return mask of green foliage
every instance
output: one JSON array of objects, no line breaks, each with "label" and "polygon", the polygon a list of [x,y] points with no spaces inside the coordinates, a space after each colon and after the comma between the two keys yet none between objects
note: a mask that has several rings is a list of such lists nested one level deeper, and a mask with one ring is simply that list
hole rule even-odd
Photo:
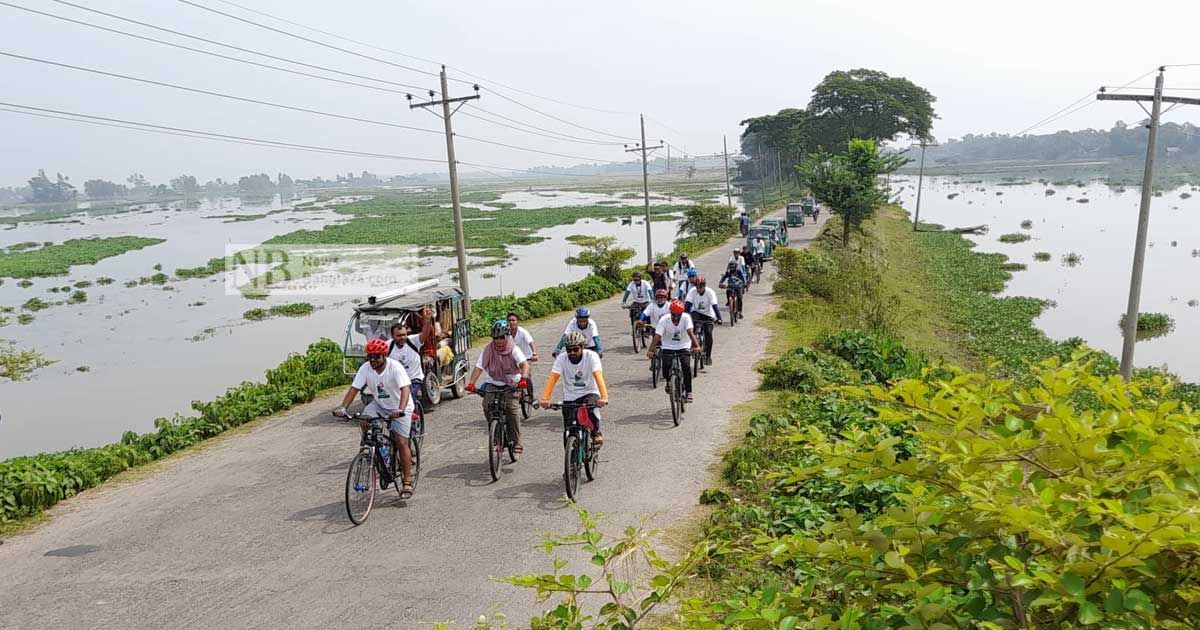
[{"label": "green foliage", "polygon": [[581,239],[576,239],[576,243],[586,249],[575,255],[566,257],[564,261],[567,265],[590,267],[594,275],[604,278],[612,282],[619,282],[621,278],[621,270],[636,253],[633,248],[617,246],[617,239],[613,237],[588,237]]},{"label": "green foliage", "polygon": [[34,297],[22,304],[21,308],[28,311],[35,312],[49,308],[53,305],[38,298]]},{"label": "green foliage", "polygon": [[798,249],[783,247],[776,250],[774,254],[774,263],[777,273],[773,289],[777,293],[791,296],[808,295],[826,299],[833,298],[838,289],[835,276],[838,269],[837,261],[830,255],[816,251],[812,248]]},{"label": "green foliage", "polygon": [[929,138],[935,114],[933,108],[936,98],[928,91],[901,77],[892,77],[883,72],[866,69],[830,72],[815,88],[807,110],[816,117],[815,131],[820,145],[826,147],[841,146],[853,138],[862,138],[880,142],[892,140],[901,133],[916,138]]},{"label": "green foliage", "polygon": [[17,320],[19,324],[23,325],[27,325],[32,323],[35,319],[33,315],[27,313],[19,314]]},{"label": "green foliage", "polygon": [[541,317],[573,309],[582,304],[586,304],[610,297],[624,288],[624,283],[613,282],[597,275],[592,275],[580,281],[539,290],[520,298],[513,296],[503,296],[483,298],[472,302],[471,319],[472,336],[485,337],[489,334],[491,323],[506,316],[508,312],[515,312],[524,320]]},{"label": "green foliage", "polygon": [[87,302],[88,296],[86,292],[81,290],[77,290],[72,292],[67,301],[67,304],[79,304]]},{"label": "green foliage", "polygon": [[686,236],[701,237],[714,234],[729,236],[738,231],[738,222],[732,216],[729,206],[713,204],[702,204],[688,207],[684,212],[684,218],[678,227],[677,236]]},{"label": "green foliage", "polygon": [[315,308],[311,303],[303,302],[299,303],[292,303],[272,306],[268,310],[271,315],[285,316],[290,317],[301,317],[309,315],[314,312]]},{"label": "green foliage", "polygon": [[190,278],[205,277],[225,272],[227,259],[224,257],[210,259],[204,266],[188,268],[176,268],[175,275],[180,278]]},{"label": "green foliage", "polygon": [[248,309],[243,314],[243,318],[252,321],[260,321],[268,317],[268,310],[261,308]]},{"label": "green foliage", "polygon": [[861,229],[862,222],[874,214],[875,209],[887,201],[886,194],[880,190],[876,182],[878,175],[893,170],[897,164],[895,160],[881,156],[874,141],[857,139],[849,141],[846,153],[835,155],[823,153],[810,154],[797,168],[800,180],[811,192],[814,197],[842,219],[842,240],[844,246],[849,246],[851,227]]},{"label": "green foliage", "polygon": [[1030,240],[1031,238],[1028,234],[1020,233],[1007,233],[1000,236],[998,240],[1005,243],[1021,243]]},{"label": "green foliage", "polygon": [[1048,252],[1035,252],[1033,256],[1036,261],[1043,262],[1051,260],[1051,254]]},{"label": "green foliage", "polygon": [[1027,265],[1023,263],[1015,262],[1006,262],[1001,265],[1001,269],[1005,271],[1023,271],[1027,269]]},{"label": "green foliage", "polygon": [[0,340],[0,379],[7,379],[15,381],[24,380],[35,370],[53,363],[53,361],[47,359],[37,352],[30,350],[17,350],[13,342],[5,340]]},{"label": "green foliage", "polygon": [[0,462],[0,522],[7,522],[36,514],[61,500],[100,483],[125,470],[166,456],[257,418],[287,409],[296,404],[309,402],[323,390],[346,384],[347,378],[342,371],[342,352],[339,345],[326,338],[309,346],[305,354],[292,354],[276,368],[267,370],[264,383],[245,382],[210,402],[192,402],[198,417],[168,419],[160,418],[155,421],[156,430],[141,435],[128,431],[119,443],[98,447],[16,458]]},{"label": "green foliage", "polygon": [[[1171,316],[1165,313],[1153,312],[1142,312],[1138,314],[1136,325],[1137,337],[1143,339],[1159,337],[1169,333],[1175,328],[1175,321]],[[1119,327],[1124,329],[1127,319],[1127,314],[1122,314],[1119,319]]]},{"label": "green foliage", "polygon": [[33,286],[33,282],[29,280],[25,279],[17,282],[17,286],[23,288],[27,288]]},{"label": "green foliage", "polygon": [[9,251],[0,253],[0,276],[20,278],[61,275],[67,274],[72,265],[93,264],[103,259],[164,242],[162,239],[130,236],[119,237],[72,239],[57,245],[53,244],[29,251]]},{"label": "green foliage", "polygon": [[794,391],[808,393],[815,392],[828,386],[843,383],[850,379],[851,367],[844,359],[803,347],[798,347],[789,350],[775,360],[761,363],[756,369],[763,376],[761,387],[765,389]]},{"label": "green foliage", "polygon": [[910,350],[897,340],[888,336],[853,330],[844,330],[829,336],[822,340],[820,345],[831,354],[844,360],[852,367],[862,373],[864,381],[869,383],[876,382],[881,383],[900,378],[916,378],[930,365],[921,353]]}]

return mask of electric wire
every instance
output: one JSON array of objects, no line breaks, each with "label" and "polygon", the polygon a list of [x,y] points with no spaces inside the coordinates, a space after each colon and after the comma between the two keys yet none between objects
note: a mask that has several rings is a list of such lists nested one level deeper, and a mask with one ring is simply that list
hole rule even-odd
[{"label": "electric wire", "polygon": [[216,140],[238,144],[272,147],[333,154],[435,163],[445,163],[444,159],[409,156],[303,144],[214,132],[107,117],[0,101],[0,110],[23,114],[90,124],[200,139]]},{"label": "electric wire", "polygon": [[639,139],[628,136],[622,136],[580,125],[537,109],[533,107],[511,98],[493,89],[486,87],[482,87],[482,89],[516,105],[528,110],[571,126],[585,130],[594,133],[623,140],[639,141]]},{"label": "electric wire", "polygon": [[624,143],[612,141],[601,141],[585,140],[570,136],[564,137],[558,135],[554,132],[536,127],[528,129],[493,120],[478,114],[480,112],[519,124],[526,124],[483,109],[475,106],[475,112],[461,111],[462,115],[521,132],[567,142],[572,142],[580,144],[611,146],[619,146]]},{"label": "electric wire", "polygon": [[410,84],[402,83],[313,64],[300,61],[234,45],[141,21],[81,5],[65,0],[51,0],[56,3],[147,28],[238,51],[292,64],[342,75],[415,90],[425,91],[426,87]]},{"label": "electric wire", "polygon": [[[1016,136],[1021,136],[1031,131],[1066,117],[1079,111],[1093,104],[1098,101],[1093,99],[1086,104],[1082,106],[1071,109],[1081,102],[1092,97],[1096,94],[1097,90],[1092,90],[1082,97],[1076,100],[1047,117],[1028,127],[1019,132],[1011,135]],[[1147,76],[1157,71],[1156,67],[1149,71],[1129,81],[1123,85],[1113,89],[1113,91],[1117,91],[1125,89],[1129,86]]]},{"label": "electric wire", "polygon": [[397,63],[330,44],[263,24],[209,7],[190,0],[176,0],[181,3],[263,29],[334,50],[387,65],[434,77],[439,77],[437,73]]},{"label": "electric wire", "polygon": [[151,37],[107,27],[97,24],[88,22],[13,4],[0,0],[0,5],[92,28],[141,40],[250,65],[331,82],[398,94],[409,94],[405,91],[319,75],[244,59]]}]

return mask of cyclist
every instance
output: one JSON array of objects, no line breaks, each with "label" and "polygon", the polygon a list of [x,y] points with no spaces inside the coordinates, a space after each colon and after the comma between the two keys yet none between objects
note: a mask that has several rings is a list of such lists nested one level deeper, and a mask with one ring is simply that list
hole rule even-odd
[{"label": "cyclist", "polygon": [[676,355],[682,355],[680,362],[683,374],[683,384],[687,402],[692,402],[692,375],[690,369],[690,362],[686,356],[689,350],[695,352],[700,350],[700,345],[695,335],[693,321],[685,311],[685,304],[679,300],[674,300],[669,307],[669,314],[658,321],[653,339],[647,351],[647,357],[652,359],[656,349],[661,345],[661,366],[662,376],[669,392],[672,359]]},{"label": "cyclist", "polygon": [[743,237],[748,233],[750,222],[750,217],[746,212],[742,212],[739,223],[740,225],[740,232]]},{"label": "cyclist", "polygon": [[729,263],[735,263],[744,276],[747,274],[747,260],[743,257],[741,248],[735,248],[732,253]]},{"label": "cyclist", "polygon": [[[394,452],[399,454],[402,470],[402,482],[401,499],[409,499],[413,493],[411,452],[408,441],[414,405],[410,392],[410,383],[405,369],[398,361],[388,358],[388,342],[382,339],[372,339],[366,345],[367,361],[360,366],[340,406],[333,411],[335,416],[346,417],[346,409],[360,393],[365,392],[373,396],[372,401],[363,408],[364,416],[390,419],[389,430],[394,446]],[[365,432],[368,426],[367,420],[360,420],[360,428]]]},{"label": "cyclist", "polygon": [[745,272],[739,267],[737,263],[731,260],[728,264],[726,272],[721,277],[719,281],[719,287],[726,289],[727,306],[729,304],[732,314],[732,305],[735,300],[738,307],[738,319],[744,319],[744,313],[742,313],[743,304],[742,299],[744,288],[748,283]]},{"label": "cyclist", "polygon": [[655,302],[647,306],[639,316],[639,327],[644,326],[648,326],[653,329],[661,318],[669,314],[668,291],[664,289],[660,289],[655,292]]},{"label": "cyclist", "polygon": [[687,289],[686,282],[686,277],[689,271],[695,270],[695,266],[688,258],[687,253],[680,253],[677,262],[672,268],[672,274],[675,281],[681,286],[678,286],[680,298],[684,295]]},{"label": "cyclist", "polygon": [[[519,316],[513,312],[509,312],[506,317],[508,325],[508,329],[510,337],[516,347],[526,356],[527,360],[531,363],[538,361],[538,356],[536,350],[536,344],[530,332],[526,329],[519,326]],[[527,376],[528,385],[526,390],[532,400],[534,388],[531,368],[529,376]]]},{"label": "cyclist", "polygon": [[[653,287],[650,282],[643,280],[641,272],[635,271],[632,275],[632,280],[627,286],[621,302],[623,309],[628,306],[631,325],[637,321],[639,315],[648,305],[654,292]],[[632,294],[632,305],[626,304]]]},{"label": "cyclist", "polygon": [[665,290],[669,290],[673,285],[669,270],[669,265],[664,261],[658,261],[653,264],[650,274],[652,285],[655,291],[660,289]]},{"label": "cyclist", "polygon": [[700,275],[698,269],[692,268],[687,271],[684,279],[677,294],[676,299],[684,299],[690,289],[694,287],[695,279]]},{"label": "cyclist", "polygon": [[583,333],[586,338],[585,347],[595,351],[601,359],[603,355],[601,343],[596,324],[590,317],[590,310],[584,306],[580,306],[576,310],[574,319],[568,323],[555,349],[553,356],[557,357],[564,346],[566,337],[570,332],[577,331]]},{"label": "cyclist", "polygon": [[[589,403],[601,408],[608,404],[608,394],[603,374],[601,360],[595,352],[584,348],[586,341],[583,332],[573,331],[567,335],[565,346],[566,352],[556,357],[550,375],[542,393],[540,404],[545,409],[549,408],[551,395],[557,382],[562,379],[563,403]],[[600,427],[600,415],[597,409],[588,409],[594,427],[592,434],[593,448],[599,448],[604,443]],[[563,408],[564,429],[570,424],[575,410]]]},{"label": "cyclist", "polygon": [[752,242],[752,249],[760,267],[763,265],[765,259],[766,243],[761,235],[756,235]]},{"label": "cyclist", "polygon": [[[517,400],[520,390],[528,388],[529,364],[524,354],[513,342],[509,334],[507,320],[497,320],[491,327],[492,343],[488,344],[481,353],[475,367],[470,375],[465,390],[471,393],[476,390],[475,382],[484,371],[488,372],[483,388],[484,393],[483,408],[486,415],[495,397],[503,396],[502,407],[510,434],[515,442],[514,453],[519,454],[523,452],[523,447],[517,419]],[[513,384],[517,387],[506,392],[499,389]]]},{"label": "cyclist", "polygon": [[696,325],[703,326],[705,334],[704,347],[706,362],[711,362],[712,352],[714,341],[713,324],[714,320],[718,325],[723,324],[717,304],[717,297],[715,291],[707,287],[705,277],[697,276],[695,285],[689,292],[684,302],[685,308],[691,315]]},{"label": "cyclist", "polygon": [[410,393],[416,396],[422,397],[426,401],[430,400],[428,394],[424,389],[424,371],[421,350],[423,337],[419,334],[413,336],[407,324],[397,323],[391,326],[390,331],[393,338],[388,343],[388,358],[395,360],[403,366],[410,381]]}]

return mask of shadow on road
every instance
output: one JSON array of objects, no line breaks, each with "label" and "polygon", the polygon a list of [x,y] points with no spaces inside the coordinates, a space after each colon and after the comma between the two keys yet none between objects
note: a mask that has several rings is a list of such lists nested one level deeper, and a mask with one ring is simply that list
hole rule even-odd
[{"label": "shadow on road", "polygon": [[[608,420],[619,425],[641,424],[645,425],[654,430],[668,430],[676,428],[675,427],[668,408],[656,413],[628,416]],[[664,399],[664,403],[668,402]]]},{"label": "shadow on road", "polygon": [[[461,479],[466,487],[482,487],[494,483],[489,475],[487,462],[482,461],[478,463],[466,463],[450,464],[427,472],[423,472],[423,476],[446,479]],[[504,463],[501,467],[502,472],[511,472],[512,464]]]},{"label": "shadow on road", "polygon": [[547,511],[556,511],[569,507],[565,497],[565,489],[560,479],[554,481],[530,482],[518,485],[501,488],[492,493],[494,497],[500,499],[535,499],[540,510]]}]

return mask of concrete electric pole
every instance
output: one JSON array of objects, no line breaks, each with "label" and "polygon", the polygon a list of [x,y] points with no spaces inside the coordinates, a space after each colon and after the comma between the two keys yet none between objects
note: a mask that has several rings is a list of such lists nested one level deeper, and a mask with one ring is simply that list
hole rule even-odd
[{"label": "concrete electric pole", "polygon": [[643,183],[645,210],[646,251],[647,265],[652,264],[654,253],[652,247],[650,203],[648,187],[648,152],[665,147],[661,140],[657,146],[647,147],[645,132],[644,115],[640,115],[641,133],[641,143],[631,148],[626,148],[626,152],[640,152],[643,164]]},{"label": "concrete electric pole", "polygon": [[[445,131],[454,223],[460,287],[463,293],[464,316],[469,317],[471,304],[465,248],[465,242],[457,176],[457,164],[455,154],[451,118],[466,102],[480,98],[478,85],[473,86],[476,94],[463,97],[449,98],[447,77],[444,65],[440,74],[441,91],[442,99],[432,100],[436,93],[431,90],[429,93],[430,101],[422,103],[412,103],[412,95],[407,95],[410,105],[410,109],[431,107],[441,105]],[[449,106],[453,103],[458,103],[452,112]]]}]

